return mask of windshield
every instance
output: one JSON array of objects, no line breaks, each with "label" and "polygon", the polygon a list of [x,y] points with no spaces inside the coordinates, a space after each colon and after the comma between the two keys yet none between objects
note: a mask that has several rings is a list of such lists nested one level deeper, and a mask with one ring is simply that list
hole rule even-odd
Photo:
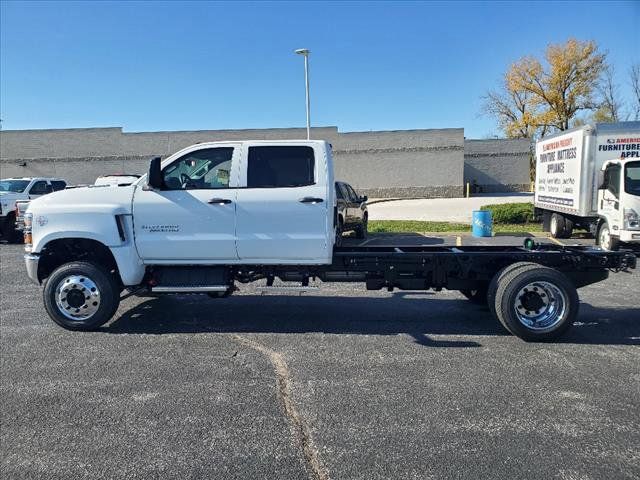
[{"label": "windshield", "polygon": [[625,170],[625,192],[634,195],[640,196],[640,161],[635,161],[627,164]]},{"label": "windshield", "polygon": [[0,180],[0,192],[7,192],[22,193],[29,184],[31,182],[28,180]]}]

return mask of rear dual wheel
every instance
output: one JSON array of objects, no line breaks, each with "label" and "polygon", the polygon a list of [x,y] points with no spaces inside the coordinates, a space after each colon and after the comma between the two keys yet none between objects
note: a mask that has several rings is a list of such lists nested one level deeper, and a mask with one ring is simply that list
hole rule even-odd
[{"label": "rear dual wheel", "polygon": [[564,274],[554,269],[535,264],[519,263],[507,267],[497,274],[488,294],[491,309],[502,325],[511,333],[527,341],[548,341],[561,336],[574,322],[578,314],[579,300],[575,286]]},{"label": "rear dual wheel", "polygon": [[574,225],[572,220],[569,218],[557,213],[553,213],[551,217],[550,224],[550,233],[553,238],[570,238],[572,234]]}]

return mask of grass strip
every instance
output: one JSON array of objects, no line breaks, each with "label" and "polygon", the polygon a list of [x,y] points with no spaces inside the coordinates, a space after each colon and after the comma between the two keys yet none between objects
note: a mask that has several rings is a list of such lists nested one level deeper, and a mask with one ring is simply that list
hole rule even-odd
[{"label": "grass strip", "polygon": [[[449,233],[471,233],[471,228],[470,224],[443,222],[422,221],[408,220],[370,220],[368,224],[368,231],[374,233],[421,233],[426,232]],[[541,224],[535,223],[527,223],[525,224],[494,224],[493,229],[494,233],[515,233],[538,232],[542,231]]]}]

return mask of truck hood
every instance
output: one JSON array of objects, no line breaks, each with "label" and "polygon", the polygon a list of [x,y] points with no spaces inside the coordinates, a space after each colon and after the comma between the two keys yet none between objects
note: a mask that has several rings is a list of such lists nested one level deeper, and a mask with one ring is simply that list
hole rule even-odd
[{"label": "truck hood", "polygon": [[72,212],[85,213],[106,213],[114,215],[124,215],[132,213],[132,199],[136,186],[131,186],[114,188],[100,187],[84,187],[60,191],[44,195],[30,202],[28,212],[41,214],[68,213]]}]

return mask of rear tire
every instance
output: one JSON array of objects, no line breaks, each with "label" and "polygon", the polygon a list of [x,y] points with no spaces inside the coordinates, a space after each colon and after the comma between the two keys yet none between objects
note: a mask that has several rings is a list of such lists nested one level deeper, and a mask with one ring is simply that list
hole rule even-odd
[{"label": "rear tire", "polygon": [[498,284],[505,275],[514,271],[526,268],[536,267],[540,265],[538,264],[530,262],[516,262],[505,267],[496,273],[489,284],[487,291],[487,304],[491,313],[497,318],[495,307],[495,299],[497,292]]},{"label": "rear tire", "polygon": [[571,238],[573,231],[574,226],[574,222],[569,218],[565,217],[565,227],[562,238]]},{"label": "rear tire", "polygon": [[551,217],[550,224],[550,233],[553,238],[563,238],[566,231],[565,217],[557,213],[553,213]]},{"label": "rear tire", "polygon": [[513,270],[505,275],[499,280],[495,300],[495,307],[496,315],[504,327],[513,334],[526,341],[549,341],[557,338],[566,332],[571,326],[577,317],[579,306],[579,300],[576,288],[570,280],[562,273],[554,269],[538,265]]},{"label": "rear tire", "polygon": [[56,269],[47,279],[44,285],[43,294],[45,309],[54,322],[68,330],[82,330],[86,331],[96,329],[110,320],[118,309],[120,298],[120,286],[116,276],[97,264],[86,262],[75,262],[64,264]]},{"label": "rear tire", "polygon": [[355,228],[355,235],[357,239],[364,239],[367,237],[368,229],[368,218],[365,216],[363,220],[362,224]]},{"label": "rear tire", "polygon": [[335,238],[335,242],[333,246],[338,247],[342,246],[343,234],[343,223],[342,219],[338,218],[338,223],[336,227]]}]

